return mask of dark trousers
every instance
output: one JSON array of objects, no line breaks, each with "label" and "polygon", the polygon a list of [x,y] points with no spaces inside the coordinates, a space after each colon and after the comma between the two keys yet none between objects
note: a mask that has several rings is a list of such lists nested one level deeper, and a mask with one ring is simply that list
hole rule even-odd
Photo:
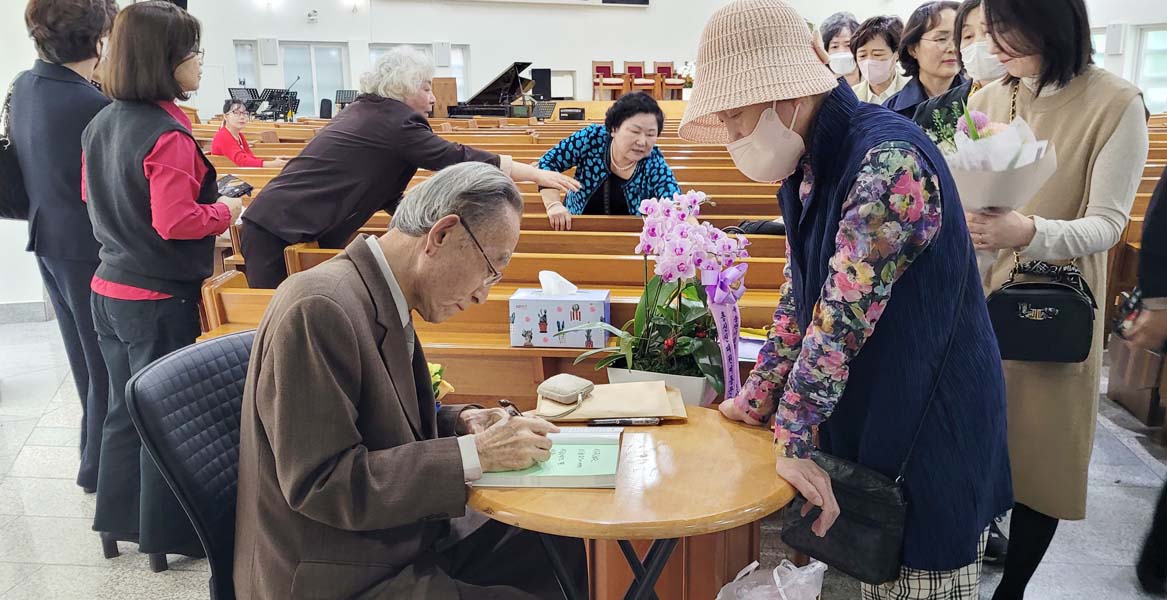
[{"label": "dark trousers", "polygon": [[1144,543],[1140,562],[1144,564],[1149,574],[1155,576],[1161,584],[1167,576],[1167,485],[1165,485],[1160,495],[1150,531]]},{"label": "dark trousers", "polygon": [[244,218],[241,227],[241,251],[244,257],[246,277],[249,287],[257,289],[275,289],[288,277],[284,251],[289,243]]},{"label": "dark trousers", "polygon": [[53,258],[37,256],[38,266],[55,313],[74,381],[82,408],[82,420],[80,424],[80,466],[77,477],[77,484],[88,489],[96,488],[97,484],[103,425],[106,416],[109,387],[107,372],[94,326],[90,298],[90,284],[99,262]]},{"label": "dark trousers", "polygon": [[[427,555],[395,576],[376,585],[359,596],[363,600],[558,600],[564,597],[538,534],[516,528],[494,521],[487,521],[464,538],[439,543],[435,554]],[[586,598],[587,572],[585,548],[582,540],[552,536],[552,541],[573,577],[577,589]]]},{"label": "dark trousers", "polygon": [[94,530],[114,534],[118,539],[139,542],[140,551],[147,553],[197,554],[200,546],[188,518],[150,457],[142,450],[140,438],[131,421],[125,400],[126,385],[132,376],[160,357],[194,343],[200,332],[200,320],[196,301],[178,298],[150,301],[123,301],[92,293],[93,316],[102,354],[108,369],[110,386],[108,411],[103,430]]}]

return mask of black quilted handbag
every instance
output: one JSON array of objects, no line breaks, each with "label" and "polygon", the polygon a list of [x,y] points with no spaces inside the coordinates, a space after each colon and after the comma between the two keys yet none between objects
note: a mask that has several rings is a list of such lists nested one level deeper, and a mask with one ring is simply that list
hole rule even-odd
[{"label": "black quilted handbag", "polygon": [[1016,258],[1016,264],[1008,280],[988,297],[988,309],[1003,360],[1064,363],[1080,363],[1088,357],[1092,344],[1097,303],[1080,270],[1074,265],[1057,266],[1040,261],[1022,263]]},{"label": "black quilted handbag", "polygon": [[830,476],[832,489],[840,510],[838,518],[824,537],[817,536],[810,528],[822,510],[816,507],[802,517],[801,512],[807,501],[801,494],[786,509],[781,538],[786,545],[870,585],[878,585],[898,579],[901,571],[907,507],[903,486],[908,465],[936,396],[958,331],[957,320],[971,273],[967,270],[962,278],[953,317],[953,324],[925,407],[897,476],[893,479],[867,467],[818,451],[812,457],[816,464]]},{"label": "black quilted handbag", "polygon": [[8,91],[3,106],[0,110],[0,120],[3,124],[0,134],[0,219],[25,220],[29,219],[29,199],[24,184],[15,149],[12,145],[10,133],[10,105],[15,81]]}]

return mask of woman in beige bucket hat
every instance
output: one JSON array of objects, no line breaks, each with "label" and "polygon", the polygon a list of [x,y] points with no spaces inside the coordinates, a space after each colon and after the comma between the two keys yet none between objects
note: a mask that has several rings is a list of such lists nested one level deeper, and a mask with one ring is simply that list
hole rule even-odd
[{"label": "woman in beige bucket hat", "polygon": [[[782,449],[775,469],[808,500],[817,536],[829,536],[836,519],[848,520],[847,508],[839,509],[829,476],[812,460],[818,450],[895,477],[902,467],[908,508],[900,578],[881,585],[863,585],[864,599],[976,599],[985,532],[990,522],[1013,503],[1005,436],[1004,384],[997,344],[979,287],[975,258],[955,187],[943,157],[918,126],[884,108],[859,102],[849,86],[834,77],[813,51],[811,32],[797,12],[781,0],[736,0],[713,14],[699,46],[694,92],[680,129],[680,136],[698,142],[727,144],[736,166],[752,180],[784,182],[778,196],[788,231],[785,278],[772,332],[741,392],[720,405],[726,418],[760,425],[775,417],[776,440]],[[819,446],[812,444],[817,426]]]}]

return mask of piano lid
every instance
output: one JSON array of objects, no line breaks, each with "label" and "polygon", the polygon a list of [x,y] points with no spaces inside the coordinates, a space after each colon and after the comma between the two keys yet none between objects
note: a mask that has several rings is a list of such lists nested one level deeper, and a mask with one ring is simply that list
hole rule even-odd
[{"label": "piano lid", "polygon": [[521,73],[532,65],[528,62],[515,62],[509,66],[498,76],[469,99],[465,105],[508,105],[519,99],[533,87],[533,82],[529,79],[521,77]]}]

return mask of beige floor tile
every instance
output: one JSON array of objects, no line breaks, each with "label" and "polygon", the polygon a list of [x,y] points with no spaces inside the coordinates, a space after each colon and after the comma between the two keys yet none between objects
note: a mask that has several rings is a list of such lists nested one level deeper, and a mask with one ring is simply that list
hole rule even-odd
[{"label": "beige floor tile", "polygon": [[42,446],[54,446],[78,448],[80,444],[80,428],[76,427],[35,427],[31,432],[26,442],[27,445]]},{"label": "beige floor tile", "polygon": [[45,566],[30,575],[2,596],[4,600],[159,600],[205,600],[208,596],[207,574],[172,570],[158,574],[140,570],[127,570],[77,566]]},{"label": "beige floor tile", "polygon": [[75,480],[80,464],[79,452],[76,448],[41,446],[25,446],[17,456],[15,461],[7,475],[13,477],[26,477],[51,478]]},{"label": "beige floor tile", "polygon": [[59,479],[7,477],[0,484],[0,514],[7,514],[31,516],[93,518],[96,500],[94,495],[86,494],[71,480]]},{"label": "beige floor tile", "polygon": [[26,563],[0,563],[0,598],[6,597],[4,593],[22,581],[42,567],[41,565],[30,564]]}]

